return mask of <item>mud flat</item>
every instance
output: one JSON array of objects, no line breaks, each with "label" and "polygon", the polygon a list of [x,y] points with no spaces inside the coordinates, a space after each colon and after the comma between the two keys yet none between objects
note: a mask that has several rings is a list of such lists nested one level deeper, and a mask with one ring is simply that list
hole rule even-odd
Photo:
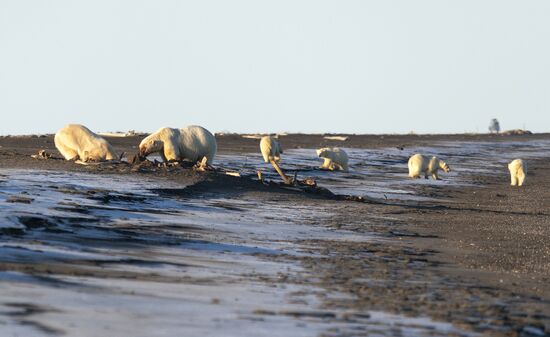
[{"label": "mud flat", "polygon": [[[502,136],[480,135],[420,136],[349,136],[348,141],[328,141],[321,135],[291,135],[280,137],[284,148],[283,167],[300,177],[310,177],[337,194],[350,194],[366,197],[361,203],[260,183],[254,178],[259,167],[267,179],[278,179],[260,159],[257,140],[231,135],[218,136],[220,151],[218,167],[241,173],[240,178],[176,167],[138,169],[130,164],[82,166],[56,159],[40,160],[29,157],[42,149],[56,155],[52,137],[0,137],[0,331],[2,335],[113,335],[122,336],[181,335],[232,336],[547,336],[550,329],[550,135]],[[453,170],[443,181],[409,180],[406,176],[406,159],[414,152],[432,153],[444,158]],[[313,149],[332,144],[348,149],[351,173],[318,171]],[[527,160],[529,167],[527,185],[520,189],[509,187],[505,163],[518,156]],[[140,137],[110,138],[116,150],[134,153]]]}]

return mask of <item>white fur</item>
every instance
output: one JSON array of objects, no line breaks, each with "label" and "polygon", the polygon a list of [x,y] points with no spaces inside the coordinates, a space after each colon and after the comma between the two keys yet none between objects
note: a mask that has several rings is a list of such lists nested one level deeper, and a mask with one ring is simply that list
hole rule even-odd
[{"label": "white fur", "polygon": [[80,160],[81,162],[118,160],[119,159],[113,148],[105,139],[91,131],[84,126],[76,124],[69,124],[64,127],[55,134],[54,141],[56,147],[66,160]]},{"label": "white fur", "polygon": [[525,162],[520,159],[516,159],[514,160],[508,164],[508,168],[510,173],[511,179],[511,185],[514,186],[522,186],[526,178],[527,170],[527,166]]},{"label": "white fur", "polygon": [[409,177],[414,178],[419,178],[423,173],[426,180],[430,174],[434,180],[440,179],[438,175],[438,170],[441,169],[446,172],[450,172],[449,166],[443,161],[434,156],[430,157],[419,154],[415,154],[409,158],[408,165],[409,173]]},{"label": "white fur", "polygon": [[270,162],[272,160],[277,163],[280,161],[280,155],[283,151],[278,141],[273,137],[269,136],[265,136],[261,138],[260,147],[263,158],[266,163]]},{"label": "white fur", "polygon": [[338,169],[339,170],[348,171],[348,157],[347,153],[343,150],[339,148],[323,148],[316,150],[318,157],[324,158],[324,162],[321,166],[322,169],[334,170]]},{"label": "white fur", "polygon": [[206,163],[210,165],[213,161],[217,150],[217,143],[214,135],[204,128],[200,126],[188,126],[180,129],[164,127],[151,134],[142,140],[139,146],[141,156],[146,156],[152,153],[159,152],[164,161],[177,160],[188,160],[194,162],[200,161],[206,157]]}]

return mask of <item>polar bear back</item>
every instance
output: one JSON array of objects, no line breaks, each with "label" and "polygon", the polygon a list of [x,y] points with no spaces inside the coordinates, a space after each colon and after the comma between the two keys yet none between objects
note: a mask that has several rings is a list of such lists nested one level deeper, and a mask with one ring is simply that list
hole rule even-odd
[{"label": "polar bear back", "polygon": [[208,165],[212,163],[217,150],[217,144],[214,135],[204,128],[199,126],[188,126],[180,129],[164,127],[149,135],[141,141],[139,146],[140,150],[140,154],[146,156],[152,153],[160,152],[164,160],[187,160],[195,162],[201,160],[206,157]]},{"label": "polar bear back", "polygon": [[198,161],[205,157],[207,158],[207,163],[211,164],[213,162],[217,149],[217,143],[214,135],[206,129],[200,126],[192,125],[179,129],[179,138],[180,136],[179,145],[180,155],[183,159],[187,159],[193,161]]},{"label": "polar bear back", "polygon": [[56,147],[66,160],[70,160],[79,159],[83,161],[91,160],[96,161],[114,160],[118,158],[112,146],[103,138],[82,125],[76,124],[69,124],[64,127],[55,134],[54,141]]},{"label": "polar bear back", "polygon": [[274,137],[269,136],[265,136],[261,138],[260,145],[260,149],[264,160],[267,164],[270,160],[274,160],[277,163],[280,159],[280,154],[283,152],[279,143]]}]

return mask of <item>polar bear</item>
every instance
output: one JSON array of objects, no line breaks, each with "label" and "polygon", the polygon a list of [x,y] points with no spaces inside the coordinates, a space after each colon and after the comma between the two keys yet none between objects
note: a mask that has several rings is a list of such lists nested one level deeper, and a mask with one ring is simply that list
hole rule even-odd
[{"label": "polar bear", "polygon": [[260,148],[263,158],[266,163],[270,163],[281,177],[286,184],[291,184],[292,180],[286,176],[282,170],[279,165],[280,160],[280,156],[283,152],[281,146],[277,140],[273,137],[269,136],[265,136],[261,138],[260,144]]},{"label": "polar bear", "polygon": [[338,169],[339,170],[348,171],[348,157],[347,153],[343,150],[339,148],[333,147],[335,148],[323,148],[316,150],[317,156],[324,159],[324,163],[319,167],[322,169],[334,170]]},{"label": "polar bear", "polygon": [[525,162],[521,159],[516,159],[514,160],[508,164],[508,168],[510,173],[511,179],[511,185],[514,186],[522,186],[525,180],[527,171],[527,166]]},{"label": "polar bear", "polygon": [[260,148],[263,158],[266,163],[273,161],[277,163],[280,161],[280,156],[283,152],[279,142],[273,137],[269,136],[265,136],[261,138],[260,144]]},{"label": "polar bear", "polygon": [[206,129],[200,126],[192,125],[180,129],[174,128],[164,127],[151,134],[142,140],[139,146],[140,157],[145,157],[157,151],[165,162],[175,160],[188,160],[192,162],[202,161],[203,165],[212,163],[214,159],[217,149],[217,143],[214,135]]},{"label": "polar bear", "polygon": [[431,174],[434,180],[439,180],[438,171],[440,169],[444,170],[446,173],[450,172],[450,167],[443,161],[434,156],[430,158],[430,157],[419,154],[415,154],[409,158],[408,164],[409,172],[409,177],[414,178],[419,178],[422,173],[427,180],[429,175]]},{"label": "polar bear", "polygon": [[119,160],[119,158],[112,147],[107,141],[84,126],[76,124],[69,124],[62,128],[55,134],[54,141],[56,147],[66,160],[71,160],[85,162],[94,161],[98,162],[105,161]]}]

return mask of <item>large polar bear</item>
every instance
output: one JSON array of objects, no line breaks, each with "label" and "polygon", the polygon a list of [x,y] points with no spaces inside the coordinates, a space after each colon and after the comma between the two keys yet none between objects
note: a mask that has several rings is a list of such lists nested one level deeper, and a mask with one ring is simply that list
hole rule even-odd
[{"label": "large polar bear", "polygon": [[527,166],[525,162],[520,159],[516,159],[511,162],[508,165],[509,170],[511,178],[511,185],[514,186],[522,186],[525,180],[527,171]]},{"label": "large polar bear", "polygon": [[204,164],[212,164],[217,150],[217,143],[214,135],[206,129],[200,126],[188,126],[180,129],[164,127],[151,134],[142,140],[139,146],[140,156],[145,157],[152,153],[158,152],[164,161],[178,160],[188,160],[192,162],[196,162],[200,161]]},{"label": "large polar bear", "polygon": [[112,147],[107,141],[84,126],[76,124],[69,124],[62,128],[55,134],[54,141],[56,147],[66,160],[79,160],[82,162],[97,161],[95,162],[105,161],[118,160],[119,158]]},{"label": "large polar bear", "polygon": [[415,154],[409,158],[408,164],[409,172],[409,177],[414,178],[419,178],[422,173],[426,179],[428,179],[428,175],[432,175],[434,180],[439,180],[438,174],[438,170],[441,169],[448,173],[450,171],[450,167],[443,161],[434,156],[432,157],[426,156],[419,154]]},{"label": "large polar bear", "polygon": [[348,157],[347,153],[343,150],[339,148],[333,147],[335,148],[323,148],[316,150],[317,156],[324,159],[324,163],[319,167],[322,169],[334,170],[338,169],[339,170],[348,171]]}]

